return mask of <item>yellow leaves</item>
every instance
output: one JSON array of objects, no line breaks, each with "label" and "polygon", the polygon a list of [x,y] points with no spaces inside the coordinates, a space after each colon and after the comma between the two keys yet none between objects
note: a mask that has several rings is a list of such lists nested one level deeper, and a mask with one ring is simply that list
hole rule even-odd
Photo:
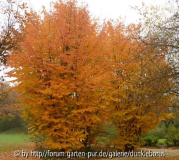
[{"label": "yellow leaves", "polygon": [[167,114],[165,119],[161,119],[164,120],[167,118],[168,119],[174,118],[174,117],[173,113],[168,113],[170,114]]},{"label": "yellow leaves", "polygon": [[102,109],[106,108],[106,105],[101,105],[100,108],[102,108]]}]

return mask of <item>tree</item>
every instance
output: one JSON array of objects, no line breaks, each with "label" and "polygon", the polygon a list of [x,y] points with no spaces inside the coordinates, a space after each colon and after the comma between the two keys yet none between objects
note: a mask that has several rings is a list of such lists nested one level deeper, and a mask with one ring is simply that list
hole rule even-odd
[{"label": "tree", "polygon": [[17,48],[20,42],[23,38],[23,34],[24,23],[26,20],[27,12],[27,8],[26,4],[20,1],[12,0],[8,0],[0,2],[0,7],[1,11],[0,15],[1,19],[0,34],[0,60],[2,64],[6,64],[7,57],[10,53],[12,48]]},{"label": "tree", "polygon": [[127,151],[132,150],[140,145],[139,138],[150,130],[156,127],[159,122],[164,119],[171,115],[167,114],[166,112],[171,104],[171,100],[173,96],[171,93],[171,89],[173,88],[173,84],[170,78],[171,72],[171,68],[165,61],[165,56],[156,48],[149,46],[144,45],[143,43],[139,41],[134,39],[133,35],[139,35],[138,27],[131,25],[126,29],[120,22],[118,25],[112,25],[112,23],[108,23],[108,26],[106,30],[106,38],[104,42],[107,50],[110,54],[109,60],[112,64],[110,68],[111,72],[113,73],[110,79],[111,83],[111,87],[106,98],[106,103],[110,109],[110,117],[112,122],[118,129],[117,131],[118,135],[114,141],[116,148],[123,149]]},{"label": "tree", "polygon": [[143,8],[137,9],[142,16],[142,23],[141,32],[136,38],[146,44],[154,47],[159,49],[157,50],[161,50],[161,53],[165,55],[165,58],[167,62],[173,69],[174,70],[170,73],[173,75],[173,80],[175,81],[175,85],[176,85],[173,91],[175,93],[178,95],[178,88],[179,84],[178,79],[179,68],[178,64],[179,40],[179,36],[178,38],[179,30],[178,22],[179,20],[179,12],[178,14],[179,8],[179,4],[178,0],[169,0],[166,5],[167,6],[161,7],[163,6],[145,6],[145,4],[143,4]]},{"label": "tree", "polygon": [[49,147],[54,149],[67,151],[76,148],[76,149],[89,146],[90,138],[94,128],[101,122],[100,115],[101,111],[100,98],[102,86],[102,81],[105,77],[101,76],[104,72],[99,65],[101,59],[99,43],[101,38],[97,36],[96,28],[97,24],[92,22],[86,9],[86,7],[77,7],[75,1],[55,3],[51,12],[49,13],[44,10],[44,19],[42,19],[35,13],[31,13],[25,28],[25,38],[20,44],[20,50],[15,50],[9,61],[11,66],[15,68],[12,75],[16,77],[19,84],[16,88],[21,94],[21,99],[23,103],[24,116],[28,117],[32,131],[36,132],[47,137],[45,144]]},{"label": "tree", "polygon": [[13,90],[9,91],[11,87],[10,87],[8,83],[3,82],[0,86],[0,132],[3,131],[5,131],[9,129],[17,127],[21,127],[22,125],[22,120],[19,115],[20,114],[19,110],[18,110],[14,107],[15,103],[17,103],[15,99],[16,99],[18,95],[17,96]]}]

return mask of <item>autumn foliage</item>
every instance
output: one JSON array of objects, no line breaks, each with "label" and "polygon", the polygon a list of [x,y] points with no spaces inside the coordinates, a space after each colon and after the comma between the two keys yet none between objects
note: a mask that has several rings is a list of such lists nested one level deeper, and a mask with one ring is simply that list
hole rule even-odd
[{"label": "autumn foliage", "polygon": [[106,46],[105,50],[111,54],[109,58],[112,66],[112,71],[113,73],[110,79],[111,87],[106,98],[108,105],[110,116],[111,121],[118,129],[118,137],[114,139],[115,147],[122,149],[133,149],[133,147],[138,147],[139,143],[137,143],[139,138],[144,135],[150,130],[156,127],[157,124],[162,120],[171,115],[165,113],[171,104],[172,95],[170,93],[170,87],[172,87],[172,84],[169,78],[170,78],[171,68],[166,64],[164,58],[166,57],[158,50],[149,46],[144,46],[144,44],[134,39],[134,35],[139,34],[137,29],[132,25],[127,28],[127,32],[124,32],[125,28],[122,24],[118,24],[115,28],[109,22],[106,34],[107,34],[105,42]]},{"label": "autumn foliage", "polygon": [[10,65],[15,69],[9,74],[15,77],[18,84],[15,88],[20,94],[21,106],[24,116],[28,118],[29,122],[29,130],[34,133],[46,137],[44,143],[49,148],[68,151],[85,147],[89,147],[96,142],[97,136],[102,132],[104,124],[110,124],[116,127],[116,138],[110,141],[116,148],[127,149],[139,146],[138,141],[140,137],[151,129],[155,128],[159,122],[169,116],[166,112],[173,96],[169,91],[172,87],[172,83],[170,75],[171,69],[165,62],[165,57],[158,49],[146,46],[132,37],[139,32],[138,27],[132,25],[125,27],[120,21],[115,24],[112,22],[107,22],[101,30],[96,21],[92,20],[85,6],[79,7],[75,1],[60,2],[55,3],[51,12],[43,11],[43,18],[32,11],[29,16],[24,28],[24,38],[19,47],[13,50],[12,54],[8,60]]}]

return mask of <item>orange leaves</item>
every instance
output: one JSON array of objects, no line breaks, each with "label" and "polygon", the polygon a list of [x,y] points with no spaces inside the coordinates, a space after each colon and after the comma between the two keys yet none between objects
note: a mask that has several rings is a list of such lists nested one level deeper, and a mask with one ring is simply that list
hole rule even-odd
[{"label": "orange leaves", "polygon": [[96,128],[102,124],[107,122],[116,126],[118,134],[117,140],[115,140],[116,146],[121,144],[123,148],[127,143],[134,146],[138,145],[138,138],[150,129],[155,127],[160,120],[166,117],[166,113],[161,110],[165,110],[170,103],[171,96],[168,91],[171,84],[168,78],[161,79],[163,74],[167,74],[170,70],[162,59],[155,58],[155,50],[149,47],[145,47],[142,43],[132,38],[134,33],[138,33],[138,30],[132,25],[126,29],[122,23],[114,24],[108,22],[101,31],[97,34],[97,24],[91,21],[89,14],[85,7],[77,7],[75,1],[54,3],[54,8],[49,15],[44,9],[44,18],[40,20],[37,14],[32,14],[26,27],[24,40],[21,44],[19,50],[14,51],[10,59],[11,66],[15,68],[11,74],[15,76],[20,84],[15,88],[22,93],[21,96],[23,103],[23,114],[28,117],[30,124],[36,132],[47,137],[45,142],[47,146],[57,150],[66,150],[76,149],[89,146],[95,139]]},{"label": "orange leaves", "polygon": [[[165,63],[164,57],[160,57],[156,56],[159,51],[149,46],[146,46],[134,39],[133,39],[132,34],[138,34],[137,29],[132,25],[128,27],[128,32],[124,34],[124,29],[122,25],[114,26],[110,23],[108,23],[108,27],[104,28],[103,34],[105,33],[106,35],[103,41],[106,47],[105,51],[109,52],[107,61],[112,65],[105,68],[107,70],[111,72],[111,76],[106,78],[111,82],[111,87],[106,87],[106,93],[109,93],[105,96],[105,104],[109,106],[111,119],[113,124],[119,129],[118,134],[119,134],[118,138],[114,140],[117,147],[121,148],[121,144],[125,148],[126,143],[133,145],[133,146],[138,145],[138,138],[153,128],[164,118],[166,118],[166,111],[172,98],[172,94],[168,92],[173,85],[170,79],[170,75],[164,78],[163,75],[169,75],[171,72],[171,68]],[[129,138],[132,136],[134,138]]]},{"label": "orange leaves", "polygon": [[11,66],[14,67],[13,74],[21,84],[16,88],[20,91],[25,91],[22,97],[27,96],[28,100],[24,100],[24,113],[29,119],[31,125],[41,134],[47,136],[47,142],[48,146],[58,150],[63,149],[68,150],[75,144],[80,147],[84,145],[84,140],[89,141],[87,136],[90,131],[86,128],[92,128],[100,122],[100,118],[96,115],[99,110],[100,81],[98,75],[98,73],[102,74],[101,67],[98,67],[99,63],[94,55],[98,55],[98,60],[99,58],[97,36],[95,29],[96,27],[91,21],[86,8],[77,8],[75,2],[67,2],[67,3],[54,4],[54,12],[50,15],[44,11],[44,19],[40,20],[36,14],[32,15],[33,18],[29,17],[29,22],[26,27],[24,40],[21,44],[20,50],[11,56]]}]

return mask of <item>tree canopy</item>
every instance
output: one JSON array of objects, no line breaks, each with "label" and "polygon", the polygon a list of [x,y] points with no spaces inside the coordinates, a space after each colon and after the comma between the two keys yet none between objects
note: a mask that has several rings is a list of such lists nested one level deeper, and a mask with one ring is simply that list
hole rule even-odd
[{"label": "tree canopy", "polygon": [[131,150],[140,145],[139,138],[150,130],[156,127],[161,120],[171,117],[171,114],[167,114],[168,107],[172,104],[172,100],[175,95],[171,91],[174,86],[172,71],[172,67],[166,62],[165,56],[160,48],[145,44],[152,43],[152,39],[145,39],[144,42],[136,38],[135,35],[140,35],[140,27],[132,24],[126,27],[122,22],[118,21],[114,23],[111,21],[106,22],[101,29],[95,20],[91,18],[86,6],[79,7],[75,1],[59,1],[54,4],[50,12],[48,12],[44,9],[42,17],[33,11],[29,13],[26,21],[24,21],[23,40],[19,42],[18,47],[12,48],[12,53],[8,59],[8,64],[14,68],[9,75],[17,78],[18,85],[14,87],[20,93],[21,108],[23,111],[23,116],[27,117],[29,121],[29,130],[35,134],[45,136],[44,145],[49,148],[67,151],[89,147],[96,142],[96,137],[102,132],[104,124],[110,124],[116,127],[116,137],[110,141],[119,149]]}]

